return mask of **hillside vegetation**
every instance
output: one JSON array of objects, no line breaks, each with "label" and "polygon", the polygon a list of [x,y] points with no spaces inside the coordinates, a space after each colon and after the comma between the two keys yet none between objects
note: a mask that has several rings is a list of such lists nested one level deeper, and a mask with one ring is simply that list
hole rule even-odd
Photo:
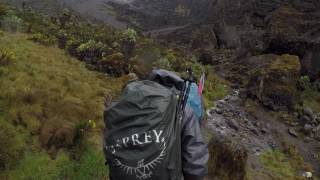
[{"label": "hillside vegetation", "polygon": [[204,69],[211,77],[206,86],[210,91],[205,92],[207,104],[211,104],[213,100],[224,97],[228,92],[227,83],[214,74],[209,67],[202,69],[196,58],[191,55],[185,55],[181,51],[166,48],[149,39],[142,37],[133,29],[119,31],[107,26],[92,24],[73,15],[65,8],[57,17],[48,17],[37,12],[30,8],[20,10],[0,4],[0,147],[0,179],[107,179],[108,171],[102,150],[103,112],[105,98],[109,100],[118,96],[122,88],[129,78],[128,74],[132,72],[143,78],[154,67],[164,68],[178,72],[182,75],[187,67],[192,67],[198,79]]},{"label": "hillside vegetation", "polygon": [[[101,150],[101,132],[103,105],[104,97],[108,94],[116,94],[122,83],[122,79],[108,78],[101,74],[86,69],[85,64],[67,56],[65,52],[54,47],[47,47],[39,45],[27,40],[28,35],[19,33],[15,34],[7,33],[2,33],[0,40],[0,53],[11,52],[10,62],[0,65],[0,136],[0,145],[1,159],[0,168],[6,169],[0,176],[12,179],[38,179],[37,177],[48,179],[66,178],[77,179],[99,178],[106,177],[107,170],[104,164],[104,159]],[[94,129],[89,120],[97,125]],[[61,147],[68,148],[60,151]],[[45,153],[47,149],[49,154]]]}]

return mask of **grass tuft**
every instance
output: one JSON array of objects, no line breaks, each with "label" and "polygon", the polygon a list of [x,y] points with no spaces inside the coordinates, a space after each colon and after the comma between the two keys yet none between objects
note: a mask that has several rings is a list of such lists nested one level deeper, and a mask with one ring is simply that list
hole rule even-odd
[{"label": "grass tuft", "polygon": [[214,104],[213,102],[220,99],[224,98],[230,91],[229,87],[226,81],[225,81],[220,78],[215,74],[214,73],[210,73],[207,78],[205,82],[204,92],[203,97],[204,95],[205,106],[208,108],[212,107]]}]

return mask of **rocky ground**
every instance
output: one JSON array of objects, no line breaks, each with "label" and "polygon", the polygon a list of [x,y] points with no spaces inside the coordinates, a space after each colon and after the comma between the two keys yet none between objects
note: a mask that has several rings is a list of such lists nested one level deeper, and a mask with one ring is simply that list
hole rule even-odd
[{"label": "rocky ground", "polygon": [[[223,99],[215,102],[215,107],[207,110],[208,119],[205,127],[213,134],[214,140],[211,140],[209,147],[221,147],[220,151],[226,153],[229,157],[224,161],[216,161],[217,165],[220,168],[211,169],[210,175],[213,177],[221,177],[221,174],[229,174],[229,178],[241,179],[245,176],[247,168],[249,168],[257,172],[263,171],[264,167],[259,160],[259,156],[264,153],[272,150],[286,148],[283,146],[293,145],[299,150],[306,163],[310,163],[314,168],[314,174],[319,176],[319,171],[320,173],[318,154],[320,147],[320,142],[313,138],[306,136],[302,138],[302,136],[294,124],[289,126],[284,123],[280,122],[277,118],[278,115],[271,115],[269,111],[257,104],[251,105],[251,108],[244,99],[240,97],[240,91],[234,89],[232,93]],[[318,122],[318,127],[313,126],[313,131],[318,132],[319,124]],[[303,175],[303,168],[299,174]],[[211,154],[216,157],[215,151]],[[307,109],[305,113],[310,113]],[[218,152],[219,156],[223,155]],[[234,163],[238,165],[230,165]],[[230,168],[230,172],[226,170]]]}]

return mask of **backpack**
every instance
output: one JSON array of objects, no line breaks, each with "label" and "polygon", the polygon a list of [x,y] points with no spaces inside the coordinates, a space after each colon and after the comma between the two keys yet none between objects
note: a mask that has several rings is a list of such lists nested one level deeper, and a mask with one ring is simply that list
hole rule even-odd
[{"label": "backpack", "polygon": [[115,180],[181,180],[182,176],[181,163],[181,117],[181,104],[185,93],[180,93],[184,91],[185,87],[180,85],[184,84],[183,79],[178,79],[179,89],[174,86],[170,86],[170,83],[165,86],[155,81],[145,80],[138,80],[128,83],[122,93],[120,100],[111,104],[105,111],[104,118],[106,128],[104,140],[104,150],[107,161],[109,165],[110,179]]},{"label": "backpack", "polygon": [[190,91],[188,95],[187,105],[192,109],[195,115],[199,121],[200,122],[202,120],[203,116],[203,104],[201,96],[199,95],[198,86],[196,83],[191,83],[190,90]]}]

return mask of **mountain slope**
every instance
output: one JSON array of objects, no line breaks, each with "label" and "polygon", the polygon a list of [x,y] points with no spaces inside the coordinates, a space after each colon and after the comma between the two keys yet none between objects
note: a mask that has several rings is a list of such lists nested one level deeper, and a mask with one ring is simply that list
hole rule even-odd
[{"label": "mountain slope", "polygon": [[0,170],[4,164],[7,170],[0,173],[0,178],[17,179],[38,177],[52,179],[76,178],[97,179],[105,178],[107,173],[101,148],[101,136],[103,105],[104,97],[109,94],[116,94],[122,85],[122,80],[107,78],[102,74],[87,70],[84,63],[70,57],[63,51],[57,48],[38,45],[28,40],[28,35],[4,33],[0,37],[0,51],[12,52],[15,57],[9,65],[0,65],[0,132],[1,136],[0,153],[6,157],[5,162],[1,158]]}]

